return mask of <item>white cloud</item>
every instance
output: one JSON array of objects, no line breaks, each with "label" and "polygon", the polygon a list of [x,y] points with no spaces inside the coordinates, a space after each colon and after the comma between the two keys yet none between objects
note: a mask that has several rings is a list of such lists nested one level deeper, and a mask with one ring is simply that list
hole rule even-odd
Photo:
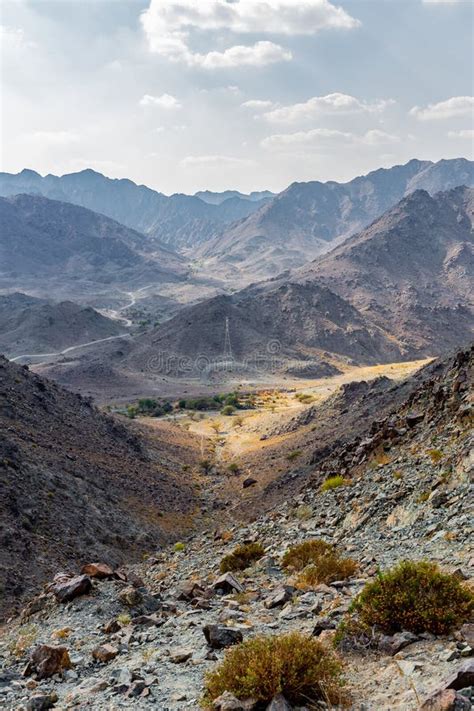
[{"label": "white cloud", "polygon": [[139,104],[146,107],[153,106],[169,110],[181,108],[180,102],[173,96],[169,94],[165,93],[159,96],[156,96],[145,94],[140,101]]},{"label": "white cloud", "polygon": [[255,110],[259,111],[271,108],[274,106],[274,102],[267,100],[260,100],[249,100],[241,104],[242,107],[252,109],[250,110]]},{"label": "white cloud", "polygon": [[76,133],[68,131],[58,130],[60,131],[35,131],[25,136],[26,140],[33,141],[39,144],[45,144],[49,146],[62,146],[76,143],[80,140],[80,136]]},{"label": "white cloud", "polygon": [[27,38],[23,29],[11,27],[4,25],[0,25],[0,44],[2,52],[10,50],[15,51],[19,51],[25,49],[38,47],[36,44]]},{"label": "white cloud", "polygon": [[474,129],[465,129],[457,131],[448,131],[448,137],[452,139],[466,139],[474,141]]},{"label": "white cloud", "polygon": [[470,96],[453,97],[441,102],[430,104],[425,108],[417,106],[413,107],[409,113],[419,120],[439,120],[463,117],[468,116],[473,116],[474,110],[474,97]]},{"label": "white cloud", "polygon": [[253,160],[230,156],[220,155],[203,155],[199,156],[188,156],[179,163],[184,167],[207,166],[217,166],[219,167],[235,165],[255,165],[255,161]]},{"label": "white cloud", "polygon": [[328,95],[313,97],[304,102],[277,108],[264,114],[264,118],[271,122],[280,123],[286,123],[290,124],[314,119],[322,115],[346,114],[361,113],[376,113],[381,112],[394,102],[391,100],[379,100],[371,102],[360,100],[353,96],[340,93],[333,93]]},{"label": "white cloud", "polygon": [[464,0],[423,0],[421,1],[425,4],[436,4],[440,5],[445,4],[456,4],[463,1]]},{"label": "white cloud", "polygon": [[307,131],[301,131],[289,134],[276,134],[263,139],[261,144],[265,149],[278,151],[283,150],[288,150],[300,148],[315,148],[338,144],[349,144],[371,146],[378,146],[391,144],[400,142],[400,138],[377,129],[373,129],[368,131],[363,134],[357,134],[337,130],[321,128],[318,128]]},{"label": "white cloud", "polygon": [[226,32],[236,34],[312,35],[323,29],[349,29],[357,27],[361,24],[341,8],[335,6],[328,0],[220,0],[150,0],[150,6],[141,14],[141,22],[151,51],[173,61],[183,61],[189,65],[210,69],[250,65],[258,66],[290,58],[291,54],[278,45],[269,42],[264,52],[261,41],[251,46],[235,45],[223,51],[212,50],[204,54],[195,53],[190,47],[193,31],[216,32]]},{"label": "white cloud", "polygon": [[240,66],[249,66],[262,67],[280,61],[289,61],[292,57],[292,53],[279,45],[268,41],[260,41],[251,46],[241,45],[237,45],[227,49],[223,52],[216,51],[212,51],[206,54],[193,54],[190,64],[207,69],[232,68]]}]

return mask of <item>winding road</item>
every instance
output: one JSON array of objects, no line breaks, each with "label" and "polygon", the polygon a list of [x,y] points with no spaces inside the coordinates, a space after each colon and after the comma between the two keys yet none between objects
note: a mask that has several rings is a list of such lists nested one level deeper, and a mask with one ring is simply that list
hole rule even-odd
[{"label": "winding road", "polygon": [[25,354],[19,355],[10,359],[11,361],[15,362],[24,358],[30,359],[41,358],[49,358],[64,355],[73,351],[79,349],[117,339],[130,337],[130,333],[125,333],[116,335],[71,346],[61,351],[53,353],[47,353]]}]

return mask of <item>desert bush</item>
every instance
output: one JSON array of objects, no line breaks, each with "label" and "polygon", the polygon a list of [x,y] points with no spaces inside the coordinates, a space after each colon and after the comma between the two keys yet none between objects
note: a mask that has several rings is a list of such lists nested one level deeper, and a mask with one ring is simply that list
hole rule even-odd
[{"label": "desert bush", "polygon": [[325,480],[321,486],[321,491],[324,492],[333,489],[337,488],[346,484],[346,480],[340,475],[336,475]]},{"label": "desert bush", "polygon": [[239,472],[239,465],[235,462],[233,462],[228,465],[228,471],[231,473],[235,474]]},{"label": "desert bush", "polygon": [[298,544],[288,549],[284,555],[282,561],[283,568],[289,568],[295,571],[301,571],[307,566],[316,562],[321,556],[330,554],[334,551],[334,547],[330,544],[320,539],[311,539]]},{"label": "desert bush", "polygon": [[203,700],[204,707],[211,708],[213,700],[227,690],[240,699],[252,698],[264,705],[270,703],[273,697],[279,693],[283,694],[290,704],[307,705],[320,700],[335,704],[344,703],[345,699],[340,662],[334,653],[323,646],[320,641],[297,632],[279,636],[261,636],[250,639],[228,650],[218,667],[207,674],[205,684],[206,691]]},{"label": "desert bush", "polygon": [[229,404],[224,406],[221,411],[221,414],[225,416],[230,416],[235,412],[235,408],[234,406]]},{"label": "desert bush", "polygon": [[174,551],[177,552],[182,552],[184,551],[186,547],[184,543],[180,542],[176,542],[174,546]]},{"label": "desert bush", "polygon": [[360,620],[367,625],[378,625],[385,633],[392,634],[403,629],[417,633],[426,631],[435,634],[443,634],[468,620],[474,609],[474,595],[455,576],[441,572],[436,564],[425,561],[401,561],[398,565],[388,571],[379,573],[375,580],[367,584],[354,601],[351,609],[357,612]]},{"label": "desert bush", "polygon": [[220,564],[220,569],[221,573],[243,570],[259,559],[264,555],[265,551],[262,545],[257,542],[237,546],[232,553],[223,558]]},{"label": "desert bush", "polygon": [[302,453],[301,450],[294,450],[290,452],[289,452],[286,457],[288,461],[292,461],[299,457],[301,454]]},{"label": "desert bush", "polygon": [[328,584],[336,580],[343,580],[352,576],[358,568],[357,562],[349,558],[343,558],[334,546],[322,540],[309,540],[290,548],[285,554],[282,561],[282,566],[299,573],[295,581],[298,586],[304,588],[310,588],[322,583]]}]

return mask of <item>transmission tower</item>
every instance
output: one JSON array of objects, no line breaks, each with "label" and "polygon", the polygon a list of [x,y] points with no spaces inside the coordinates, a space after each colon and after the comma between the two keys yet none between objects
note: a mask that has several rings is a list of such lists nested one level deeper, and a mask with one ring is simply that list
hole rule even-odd
[{"label": "transmission tower", "polygon": [[226,317],[225,322],[225,330],[224,353],[224,358],[228,360],[232,360],[233,356],[232,355],[232,351],[230,337],[229,323],[229,319],[230,318]]}]

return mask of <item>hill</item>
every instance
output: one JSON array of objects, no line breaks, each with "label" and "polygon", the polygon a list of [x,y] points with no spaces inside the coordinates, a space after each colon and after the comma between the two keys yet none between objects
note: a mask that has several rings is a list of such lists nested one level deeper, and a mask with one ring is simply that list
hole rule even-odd
[{"label": "hill", "polygon": [[0,296],[0,352],[10,358],[25,354],[56,352],[78,344],[109,338],[124,333],[125,329],[123,324],[105,317],[90,307],[83,307],[69,301],[52,304],[46,301],[20,293]]},{"label": "hill", "polygon": [[0,357],[0,465],[2,484],[0,495],[0,578],[2,582],[1,611],[5,612],[28,591],[36,588],[59,567],[82,564],[91,558],[106,559],[118,565],[160,544],[184,524],[195,503],[195,494],[192,480],[183,480],[180,467],[194,458],[192,437],[171,444],[159,438],[152,440],[139,428],[133,428],[99,412],[89,401]]},{"label": "hill", "polygon": [[335,246],[339,242],[364,228],[414,190],[423,189],[432,194],[461,185],[474,186],[474,163],[463,158],[436,162],[413,160],[404,165],[374,171],[344,184],[332,181],[325,183],[318,182],[294,183],[253,214],[231,226],[215,239],[205,242],[196,252],[207,270],[222,272],[235,280],[266,278],[288,269],[299,267]]}]

